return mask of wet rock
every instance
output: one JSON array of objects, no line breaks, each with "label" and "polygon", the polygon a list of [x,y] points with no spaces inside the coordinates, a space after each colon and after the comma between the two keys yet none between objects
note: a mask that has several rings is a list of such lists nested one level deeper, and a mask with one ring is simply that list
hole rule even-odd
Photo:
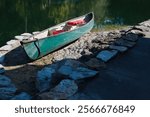
[{"label": "wet rock", "polygon": [[12,99],[10,98],[14,97],[16,90],[17,90],[15,86],[13,85],[11,85],[7,87],[0,87],[0,99],[7,100],[8,99]]},{"label": "wet rock", "polygon": [[109,48],[114,50],[118,50],[120,52],[124,52],[128,50],[128,48],[124,46],[122,46],[110,45]]},{"label": "wet rock", "polygon": [[5,55],[0,55],[0,63],[3,63],[5,58]]},{"label": "wet rock", "polygon": [[5,71],[4,66],[0,64],[0,74],[3,74]]},{"label": "wet rock", "polygon": [[117,55],[118,51],[114,50],[108,51],[110,50],[103,50],[105,51],[101,51],[97,56],[97,58],[103,60],[105,62],[109,61],[111,59],[115,56]]},{"label": "wet rock", "polygon": [[0,75],[0,87],[6,87],[11,85],[11,80],[7,77],[3,75]]},{"label": "wet rock", "polygon": [[42,69],[42,70],[38,72],[37,77],[37,81],[36,85],[37,89],[41,92],[48,90],[50,87],[50,83],[52,79],[52,76],[55,72],[55,67],[54,69],[51,65],[51,67],[46,67]]},{"label": "wet rock", "polygon": [[138,40],[138,35],[131,33],[129,33],[123,37],[122,38],[127,40],[130,41],[134,42]]},{"label": "wet rock", "polygon": [[118,39],[120,40],[115,41],[116,46],[117,45],[129,47],[131,48],[132,47],[137,43],[135,42],[133,42],[122,39]]},{"label": "wet rock", "polygon": [[88,66],[88,67],[96,69],[99,68],[105,68],[106,66],[107,65],[103,62],[95,58],[92,58],[88,61],[84,63]]},{"label": "wet rock", "polygon": [[71,96],[75,94],[77,92],[78,88],[77,84],[72,80],[64,79],[66,80],[63,80],[54,88],[48,92],[44,93],[39,95],[40,98],[45,100],[45,99],[49,100],[47,99],[56,99],[54,100],[59,99],[66,99]]},{"label": "wet rock", "polygon": [[31,100],[32,99],[32,95],[31,97],[28,93],[24,92],[19,93],[21,94],[16,95],[12,98],[10,99],[13,100]]},{"label": "wet rock", "polygon": [[8,51],[12,49],[12,46],[10,45],[5,45],[1,47],[0,46],[0,51]]},{"label": "wet rock", "polygon": [[69,77],[70,78],[74,80],[82,79],[87,78],[93,77],[99,72],[92,70],[91,70],[87,68],[85,68],[85,66],[81,63],[77,61],[73,60],[68,60],[58,69],[58,73]]},{"label": "wet rock", "polygon": [[77,69],[73,70],[69,76],[71,79],[75,80],[89,78],[93,77],[99,72],[97,71],[91,70],[87,68],[83,67],[78,67]]}]

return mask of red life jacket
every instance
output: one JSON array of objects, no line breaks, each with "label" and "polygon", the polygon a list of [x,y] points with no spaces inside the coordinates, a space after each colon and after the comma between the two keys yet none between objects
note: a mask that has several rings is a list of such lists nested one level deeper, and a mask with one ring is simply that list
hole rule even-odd
[{"label": "red life jacket", "polygon": [[59,34],[60,33],[64,32],[64,30],[55,30],[57,31],[53,31],[52,34],[55,35]]},{"label": "red life jacket", "polygon": [[78,20],[72,21],[67,22],[68,25],[72,25],[73,26],[81,24],[85,24],[85,21],[81,19],[82,20]]}]

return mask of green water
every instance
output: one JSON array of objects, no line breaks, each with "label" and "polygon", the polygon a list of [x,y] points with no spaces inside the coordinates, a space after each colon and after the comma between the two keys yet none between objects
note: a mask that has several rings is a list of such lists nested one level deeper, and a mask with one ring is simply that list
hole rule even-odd
[{"label": "green water", "polygon": [[69,19],[78,16],[82,15],[88,12],[93,11],[95,14],[95,28],[102,28],[106,25],[133,25],[145,20],[150,19],[150,0],[0,0],[0,46],[5,44],[5,42],[11,39],[16,35],[26,32],[30,32],[35,31],[42,30],[48,27]]}]

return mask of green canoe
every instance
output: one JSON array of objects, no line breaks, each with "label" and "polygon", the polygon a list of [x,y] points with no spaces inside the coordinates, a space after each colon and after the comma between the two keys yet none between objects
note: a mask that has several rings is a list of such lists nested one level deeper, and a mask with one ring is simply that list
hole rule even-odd
[{"label": "green canoe", "polygon": [[84,34],[88,32],[93,28],[94,22],[94,16],[93,12],[92,12],[85,15],[72,19],[57,25],[49,28],[40,32],[41,33],[36,34],[32,36],[27,39],[21,41],[21,45],[22,45],[25,51],[29,57],[30,59],[34,60],[39,58],[61,47],[74,41],[80,37]]}]

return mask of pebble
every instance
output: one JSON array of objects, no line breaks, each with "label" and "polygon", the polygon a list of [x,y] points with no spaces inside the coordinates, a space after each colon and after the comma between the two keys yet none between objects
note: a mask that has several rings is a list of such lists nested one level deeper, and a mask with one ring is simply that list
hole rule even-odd
[{"label": "pebble", "polygon": [[13,100],[31,100],[32,99],[32,95],[31,97],[28,93],[24,92],[19,93],[18,95],[16,95],[12,98],[10,99]]},{"label": "pebble", "polygon": [[114,50],[118,50],[120,52],[124,52],[128,50],[128,48],[124,46],[122,46],[110,45],[109,48]]},{"label": "pebble", "polygon": [[11,85],[11,81],[10,78],[7,77],[3,75],[0,75],[0,87],[6,87]]},{"label": "pebble", "polygon": [[63,80],[55,87],[48,92],[40,94],[39,97],[44,100],[52,99],[57,100],[62,99],[66,99],[70,97],[75,94],[78,90],[78,86],[77,85],[73,80],[66,79],[64,80]]},{"label": "pebble", "polygon": [[115,56],[117,55],[118,51],[114,50],[108,51],[110,50],[104,50],[100,52],[99,53],[96,57],[99,59],[103,60],[105,62],[109,61],[111,59]]},{"label": "pebble", "polygon": [[7,87],[0,87],[0,99],[6,100],[10,99],[15,96],[15,93],[17,89],[16,88],[14,85],[11,85]]}]

